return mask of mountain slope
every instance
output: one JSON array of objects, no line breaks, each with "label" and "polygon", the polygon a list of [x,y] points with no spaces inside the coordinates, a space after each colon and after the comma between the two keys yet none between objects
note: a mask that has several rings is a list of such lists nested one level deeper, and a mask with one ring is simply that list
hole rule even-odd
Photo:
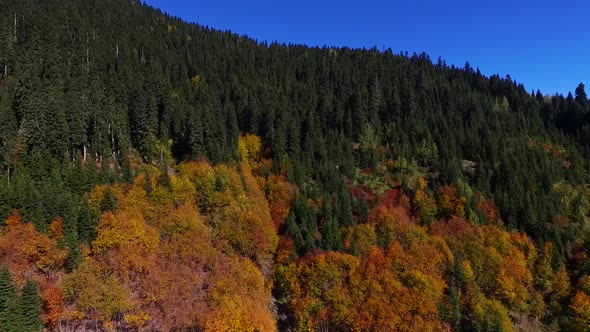
[{"label": "mountain slope", "polygon": [[[482,201],[498,207],[495,222],[509,230],[526,233],[540,250],[551,242],[552,268],[557,272],[587,240],[588,211],[588,139],[589,103],[582,84],[576,90],[576,96],[544,96],[539,92],[531,94],[509,77],[486,77],[466,64],[464,68],[449,67],[441,59],[435,64],[425,55],[394,54],[391,50],[382,51],[258,43],[250,38],[187,23],[135,1],[117,0],[18,0],[0,2],[0,130],[0,162],[3,185],[0,189],[0,218],[7,219],[15,209],[40,232],[47,232],[55,218],[62,218],[64,237],[61,246],[69,253],[64,263],[71,271],[80,265],[81,244],[92,245],[96,240],[101,214],[90,207],[86,196],[98,185],[135,181],[143,164],[156,166],[161,174],[173,173],[175,163],[205,158],[215,164],[240,165],[244,160],[244,146],[239,146],[241,132],[260,136],[262,148],[250,168],[259,169],[259,177],[282,176],[298,188],[292,208],[280,207],[289,212],[287,222],[274,230],[292,242],[296,257],[323,250],[346,250],[346,230],[368,222],[372,205],[356,196],[350,184],[364,184],[372,195],[379,196],[384,185],[405,190],[411,202],[404,206],[419,228],[455,217],[465,218],[475,227],[486,223]],[[465,200],[461,213],[449,208],[433,208],[450,186]],[[581,267],[569,271],[574,281],[585,275]],[[385,166],[389,174],[385,176],[377,171]],[[258,167],[261,157],[267,164]],[[266,187],[266,200],[272,190]]]}]

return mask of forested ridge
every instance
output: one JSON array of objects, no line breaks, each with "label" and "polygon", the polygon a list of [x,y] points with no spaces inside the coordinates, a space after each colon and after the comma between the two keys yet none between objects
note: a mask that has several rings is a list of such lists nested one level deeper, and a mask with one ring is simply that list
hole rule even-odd
[{"label": "forested ridge", "polygon": [[311,331],[520,331],[589,330],[590,319],[589,210],[590,103],[582,83],[566,96],[529,91],[510,77],[486,76],[468,63],[459,68],[421,54],[396,53],[390,50],[315,47],[259,42],[248,37],[188,23],[133,0],[1,0],[0,5],[0,220],[6,220],[0,230],[0,330],[19,331],[49,330],[208,331]]}]

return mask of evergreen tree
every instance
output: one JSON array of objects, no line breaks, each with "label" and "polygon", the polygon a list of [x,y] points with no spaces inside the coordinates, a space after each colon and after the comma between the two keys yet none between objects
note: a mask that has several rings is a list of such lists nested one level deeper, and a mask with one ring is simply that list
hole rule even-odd
[{"label": "evergreen tree", "polygon": [[575,90],[575,99],[576,101],[584,111],[588,111],[589,104],[587,95],[585,91],[585,85],[582,83],[580,83]]},{"label": "evergreen tree", "polygon": [[5,331],[22,331],[22,326],[20,326],[22,313],[20,303],[20,299],[16,287],[13,285],[11,275],[7,267],[5,266],[0,269],[0,330]]},{"label": "evergreen tree", "polygon": [[40,317],[41,309],[41,302],[39,297],[38,290],[36,283],[30,279],[28,279],[25,284],[22,291],[22,298],[23,326],[25,331],[41,331],[43,327]]}]

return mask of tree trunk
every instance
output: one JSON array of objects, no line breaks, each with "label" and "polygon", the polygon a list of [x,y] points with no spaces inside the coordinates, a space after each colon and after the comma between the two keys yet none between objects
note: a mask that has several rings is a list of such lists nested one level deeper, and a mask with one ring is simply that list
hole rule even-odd
[{"label": "tree trunk", "polygon": [[86,58],[87,74],[88,76],[89,74],[89,36],[87,32],[87,41]]}]

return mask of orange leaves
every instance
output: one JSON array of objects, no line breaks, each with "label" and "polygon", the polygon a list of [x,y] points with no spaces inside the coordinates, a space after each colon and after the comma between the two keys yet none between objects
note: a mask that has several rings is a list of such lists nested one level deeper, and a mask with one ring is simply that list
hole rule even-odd
[{"label": "orange leaves", "polygon": [[276,278],[282,289],[287,292],[290,304],[295,310],[294,314],[297,321],[297,330],[303,330],[314,329],[316,324],[325,317],[326,313],[320,310],[325,307],[334,309],[330,313],[337,323],[345,323],[350,316],[348,311],[354,311],[351,298],[346,298],[351,292],[346,292],[347,280],[359,266],[359,260],[353,256],[332,252],[320,254],[291,264],[287,268],[279,270]]},{"label": "orange leaves", "polygon": [[452,218],[446,221],[441,221],[431,224],[429,227],[431,234],[438,235],[444,237],[454,237],[459,239],[472,237],[475,233],[475,231],[471,224],[464,219],[455,217],[457,218]]},{"label": "orange leaves", "polygon": [[238,257],[229,257],[214,247],[210,238],[203,237],[193,231],[182,235],[176,234],[162,243],[156,258],[146,271],[144,277],[138,280],[138,285],[132,288],[138,293],[143,310],[150,318],[147,327],[157,330],[182,330],[197,326],[208,331],[215,331],[228,329],[270,331],[275,330],[274,321],[268,307],[270,303],[270,293],[262,273],[250,260]]},{"label": "orange leaves", "polygon": [[50,283],[41,289],[40,295],[44,304],[45,310],[44,321],[46,325],[53,326],[57,324],[63,313],[66,300],[64,296],[63,291],[54,284]]},{"label": "orange leaves", "polygon": [[[152,329],[160,330],[186,329],[199,321],[203,311],[208,307],[205,298],[206,293],[203,289],[206,281],[206,275],[203,271],[206,266],[214,266],[205,262],[209,260],[216,261],[218,257],[216,252],[211,248],[215,257],[199,248],[211,246],[206,239],[200,239],[196,237],[185,238],[185,236],[173,235],[174,240],[163,244],[159,252],[136,286],[131,289],[139,296],[142,310],[150,317],[149,325]],[[200,244],[196,241],[203,241],[207,243]]]},{"label": "orange leaves", "polygon": [[267,261],[271,259],[278,243],[278,237],[275,232],[273,225],[258,214],[251,210],[247,210],[234,206],[226,208],[223,212],[223,216],[217,227],[217,234],[219,238],[226,240],[234,247],[239,254],[250,258],[256,261]]},{"label": "orange leaves", "polygon": [[7,219],[7,226],[3,231],[2,237],[0,237],[0,259],[3,264],[8,264],[17,282],[23,283],[29,270],[34,269],[47,272],[61,268],[67,256],[67,251],[58,248],[57,243],[46,235],[39,233],[31,223],[22,224],[16,211]]},{"label": "orange leaves", "polygon": [[[81,264],[69,274],[63,269],[67,252],[59,247],[64,241],[64,222],[59,218],[48,226],[48,235],[38,233],[31,223],[22,223],[17,213],[13,213],[1,230],[0,245],[0,262],[8,265],[19,283],[30,275],[38,283],[43,304],[44,319],[47,326],[58,326],[66,321],[81,327],[89,320],[102,322],[104,328],[114,329],[177,330],[197,329],[206,331],[231,330],[272,331],[277,329],[271,306],[271,282],[267,279],[272,269],[272,260],[278,244],[277,229],[288,214],[296,190],[283,177],[267,176],[263,192],[247,164],[212,166],[206,162],[182,164],[177,173],[169,173],[169,185],[164,187],[158,169],[147,166],[140,167],[139,173],[132,183],[95,187],[85,198],[94,213],[100,216],[92,249],[82,248]],[[258,151],[248,148],[251,160],[256,160]]]},{"label": "orange leaves", "polygon": [[285,180],[284,176],[269,175],[268,179],[260,178],[264,183],[259,187],[264,188],[270,206],[271,217],[277,229],[283,224],[289,213],[295,196],[295,190],[294,186]]},{"label": "orange leaves", "polygon": [[14,211],[8,219],[0,237],[0,264],[8,266],[16,283],[22,286],[29,277],[35,280],[39,286],[41,299],[43,303],[43,310],[44,322],[49,326],[54,326],[63,314],[65,300],[61,291],[55,284],[56,276],[61,270],[68,254],[66,250],[60,248],[57,242],[63,235],[62,223],[59,218],[49,226],[50,236],[38,232],[31,223],[21,223],[21,217]]},{"label": "orange leaves", "polygon": [[573,298],[569,308],[574,312],[574,317],[578,327],[580,327],[580,330],[587,330],[588,324],[590,324],[590,296],[583,292],[579,291]]},{"label": "orange leaves", "polygon": [[[357,304],[355,325],[361,330],[374,330],[389,329],[405,331],[443,329],[438,314],[438,303],[442,297],[445,284],[441,276],[422,269],[428,263],[421,258],[414,257],[397,243],[392,245],[385,251],[378,248],[373,249],[367,259],[362,265],[361,278],[357,281],[362,291],[357,293],[360,297],[355,302]],[[373,314],[368,317],[365,308]],[[371,306],[366,308],[365,303]]]},{"label": "orange leaves", "polygon": [[[469,296],[473,302],[477,300],[473,297],[481,296],[500,299],[501,303],[511,310],[527,314],[537,310],[532,299],[538,295],[533,287],[533,272],[537,259],[537,252],[533,243],[526,235],[519,233],[509,233],[495,226],[487,225],[478,227],[469,224],[465,219],[455,217],[449,220],[433,223],[430,227],[431,234],[440,236],[445,239],[455,254],[463,259],[463,276],[468,284],[475,292]],[[503,315],[503,311],[492,302],[482,300],[488,310],[494,310],[495,314]]]},{"label": "orange leaves", "polygon": [[[438,306],[446,286],[442,275],[451,258],[438,240],[425,237],[408,236],[405,243],[406,249],[397,241],[388,246],[385,250],[375,245],[374,229],[370,224],[349,229],[353,234],[358,231],[358,239],[353,240],[359,247],[362,254],[360,258],[333,252],[321,253],[307,257],[291,264],[286,269],[277,271],[277,280],[280,289],[286,291],[297,322],[297,330],[317,329],[320,325],[358,331],[385,330],[413,331],[418,330],[440,330],[444,328],[439,316]],[[378,220],[387,220],[386,213],[380,217],[380,212],[374,212],[373,217]]]},{"label": "orange leaves", "polygon": [[497,224],[498,218],[497,208],[495,204],[492,200],[484,198],[479,192],[476,196],[476,203],[479,210],[484,214],[485,220],[488,224]]},{"label": "orange leaves", "polygon": [[439,207],[443,215],[448,217],[453,216],[461,217],[465,217],[465,204],[467,203],[467,199],[464,197],[460,197],[457,190],[455,186],[443,186],[439,188]]},{"label": "orange leaves", "polygon": [[21,224],[21,218],[17,210],[13,210],[11,213],[11,215],[7,218],[5,222],[6,226],[11,227],[13,227]]},{"label": "orange leaves", "polygon": [[58,219],[54,220],[49,226],[48,230],[48,234],[49,238],[58,241],[64,238],[63,222],[61,218]]},{"label": "orange leaves", "polygon": [[[169,174],[169,186],[162,186],[158,169],[144,166],[132,184],[97,187],[88,197],[90,204],[98,213],[105,195],[109,191],[116,200],[116,206],[101,215],[91,255],[86,255],[81,266],[65,279],[63,284],[69,299],[74,303],[67,316],[72,319],[101,319],[106,327],[124,326],[131,329],[170,330],[198,329],[212,331],[229,329],[267,331],[277,330],[270,308],[270,285],[266,279],[278,241],[268,202],[246,163],[239,167],[226,165],[212,166],[205,161],[179,165],[177,174]],[[271,192],[277,204],[289,205],[292,192],[282,179],[275,179]],[[285,206],[277,208],[277,218],[283,218]]]}]

